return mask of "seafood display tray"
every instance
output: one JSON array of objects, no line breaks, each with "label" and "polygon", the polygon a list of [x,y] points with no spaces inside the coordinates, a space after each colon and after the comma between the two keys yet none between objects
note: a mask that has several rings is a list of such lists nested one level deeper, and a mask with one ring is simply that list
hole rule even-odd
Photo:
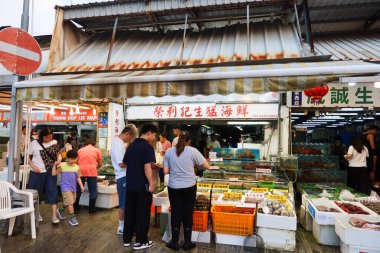
[{"label": "seafood display tray", "polygon": [[[380,249],[380,231],[376,231],[363,229],[354,227],[349,223],[349,219],[353,215],[349,215],[343,216],[336,217],[335,230],[340,239],[343,243],[348,245],[358,247],[362,249],[367,248]],[[380,222],[380,217],[365,215],[355,215],[355,217],[371,222]],[[374,252],[372,251],[366,251],[369,252]]]},{"label": "seafood display tray", "polygon": [[[315,222],[316,223],[320,225],[335,225],[335,219],[336,215],[341,214],[342,214],[342,211],[331,201],[325,200],[316,199],[308,201],[307,208],[310,214],[313,218]],[[323,205],[329,208],[334,208],[339,212],[326,212],[320,211],[315,207],[319,205]]]}]

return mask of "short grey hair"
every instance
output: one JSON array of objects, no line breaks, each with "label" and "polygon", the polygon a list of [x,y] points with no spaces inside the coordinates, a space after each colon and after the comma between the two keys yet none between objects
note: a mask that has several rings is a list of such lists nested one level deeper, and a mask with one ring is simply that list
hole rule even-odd
[{"label": "short grey hair", "polygon": [[137,127],[133,124],[127,124],[122,131],[122,133],[126,133],[136,135],[137,137]]}]

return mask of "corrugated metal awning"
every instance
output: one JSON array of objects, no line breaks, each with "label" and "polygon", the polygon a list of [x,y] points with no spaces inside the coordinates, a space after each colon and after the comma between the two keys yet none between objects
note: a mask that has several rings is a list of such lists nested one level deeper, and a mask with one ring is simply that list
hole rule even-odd
[{"label": "corrugated metal awning", "polygon": [[380,73],[380,65],[368,63],[351,61],[349,62],[332,62],[298,63],[238,66],[203,68],[171,69],[152,70],[144,71],[112,72],[78,74],[48,75],[22,82],[16,83],[18,100],[89,100],[95,98],[128,98],[136,96],[155,96],[159,97],[167,95],[204,95],[217,94],[226,95],[234,93],[241,94],[271,92],[280,92],[302,90],[335,80],[342,76]]}]

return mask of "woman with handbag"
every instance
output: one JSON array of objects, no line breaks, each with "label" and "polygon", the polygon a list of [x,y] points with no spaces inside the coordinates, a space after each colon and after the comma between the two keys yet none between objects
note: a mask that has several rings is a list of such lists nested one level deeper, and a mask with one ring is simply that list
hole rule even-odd
[{"label": "woman with handbag", "polygon": [[69,136],[66,140],[66,144],[64,146],[60,151],[60,152],[62,159],[66,159],[67,153],[68,151],[72,150],[77,151],[77,139]]},{"label": "woman with handbag", "polygon": [[[52,211],[52,218],[51,220],[53,224],[59,223],[59,219],[57,217],[57,207],[58,199],[57,180],[57,176],[52,176],[52,168],[55,162],[61,160],[61,156],[59,154],[60,150],[55,139],[54,141],[52,133],[49,129],[43,129],[39,134],[39,139],[31,142],[29,148],[29,154],[30,174],[28,184],[28,188],[37,190],[39,195],[40,201],[44,192],[46,195],[46,203],[51,205]],[[40,216],[40,222],[42,219],[41,214]]]}]

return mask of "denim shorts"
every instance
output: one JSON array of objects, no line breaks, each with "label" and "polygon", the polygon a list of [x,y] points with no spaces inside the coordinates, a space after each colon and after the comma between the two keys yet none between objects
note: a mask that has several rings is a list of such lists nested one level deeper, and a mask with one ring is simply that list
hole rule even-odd
[{"label": "denim shorts", "polygon": [[28,186],[29,189],[34,189],[38,191],[40,201],[43,193],[47,194],[46,195],[46,203],[51,205],[59,203],[58,202],[58,197],[57,180],[57,176],[52,176],[51,171],[50,169],[48,172],[44,173],[36,173],[32,171],[30,171]]},{"label": "denim shorts", "polygon": [[123,178],[117,179],[117,189],[119,201],[119,208],[124,209],[125,209],[126,199],[126,177],[121,177]]}]

